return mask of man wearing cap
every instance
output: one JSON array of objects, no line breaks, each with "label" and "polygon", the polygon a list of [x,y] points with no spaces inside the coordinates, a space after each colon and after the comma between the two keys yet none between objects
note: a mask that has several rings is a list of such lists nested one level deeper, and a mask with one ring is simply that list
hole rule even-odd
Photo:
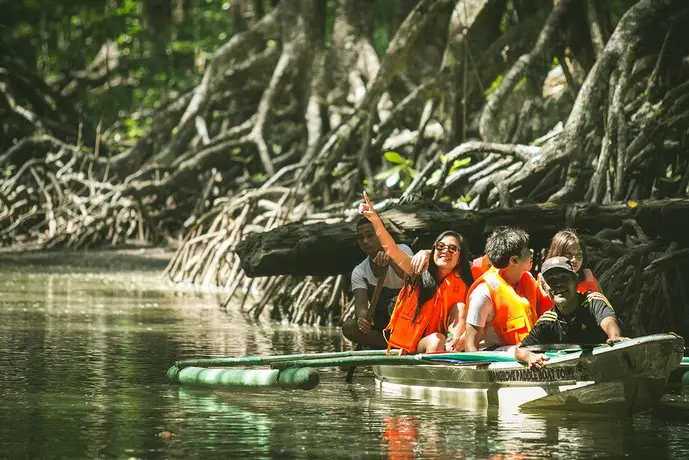
[{"label": "man wearing cap", "polygon": [[584,294],[577,293],[578,277],[567,257],[558,257],[548,258],[543,264],[541,270],[546,290],[555,303],[554,307],[547,311],[540,317],[527,337],[523,339],[515,351],[515,358],[527,363],[529,367],[542,368],[549,358],[542,354],[531,352],[523,347],[534,345],[563,343],[586,344],[606,342],[611,345],[625,339],[621,334],[614,310],[605,296],[597,292],[588,292]]}]

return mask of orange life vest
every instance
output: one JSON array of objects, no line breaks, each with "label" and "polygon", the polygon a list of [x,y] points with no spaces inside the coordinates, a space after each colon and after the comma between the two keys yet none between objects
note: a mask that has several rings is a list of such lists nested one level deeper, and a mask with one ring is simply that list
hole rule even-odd
[{"label": "orange life vest", "polygon": [[[590,292],[601,292],[597,281],[590,269],[584,269],[585,280],[579,281],[577,288],[577,292],[583,294]],[[554,306],[554,302],[545,290],[542,282],[542,278],[539,274],[538,284],[541,295],[539,299],[537,311],[539,317],[546,311],[547,311]]]},{"label": "orange life vest", "polygon": [[515,345],[528,335],[536,322],[536,309],[538,285],[533,276],[527,271],[522,274],[516,289],[503,279],[497,268],[492,267],[486,273],[473,283],[467,294],[467,299],[477,286],[485,282],[491,297],[495,311],[495,315],[491,323],[498,337],[503,345]]},{"label": "orange life vest", "polygon": [[486,255],[476,258],[472,261],[471,266],[471,270],[474,280],[476,280],[482,276],[492,265]]},{"label": "orange life vest", "polygon": [[447,335],[447,319],[452,305],[466,300],[467,287],[463,280],[453,271],[442,281],[432,297],[421,306],[418,316],[414,319],[419,293],[419,288],[408,284],[403,287],[398,296],[388,325],[383,333],[390,331],[388,342],[388,350],[394,347],[403,349],[408,352],[415,353],[419,341],[425,336],[436,332]]}]

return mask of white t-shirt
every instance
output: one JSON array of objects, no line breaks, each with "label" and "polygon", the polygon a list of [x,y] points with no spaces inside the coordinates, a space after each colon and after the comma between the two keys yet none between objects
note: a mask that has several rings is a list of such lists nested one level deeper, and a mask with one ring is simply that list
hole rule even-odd
[{"label": "white t-shirt", "polygon": [[[377,283],[377,278],[373,272],[368,257],[353,269],[351,276],[351,290],[362,289],[368,290],[369,285],[375,286]],[[404,280],[397,275],[391,265],[388,267],[383,286],[385,288],[400,290],[404,285]],[[413,251],[406,245],[400,244],[396,246],[409,256],[413,255]]]},{"label": "white t-shirt", "polygon": [[495,316],[495,309],[486,283],[481,283],[474,289],[469,297],[466,322],[476,327],[480,327],[484,328],[484,335],[482,340],[479,344],[479,349],[484,349],[496,345],[502,344],[491,323]]}]

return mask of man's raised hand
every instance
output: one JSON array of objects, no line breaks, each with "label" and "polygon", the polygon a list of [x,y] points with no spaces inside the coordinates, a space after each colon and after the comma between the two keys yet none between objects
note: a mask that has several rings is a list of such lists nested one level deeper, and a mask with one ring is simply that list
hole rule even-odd
[{"label": "man's raised hand", "polygon": [[372,260],[372,263],[380,267],[386,267],[390,262],[390,258],[386,253],[385,251],[381,250],[376,255]]},{"label": "man's raised hand", "polygon": [[360,203],[358,213],[365,217],[372,222],[375,220],[380,220],[380,219],[374,208],[374,207],[368,196],[365,190],[363,193],[364,203]]}]

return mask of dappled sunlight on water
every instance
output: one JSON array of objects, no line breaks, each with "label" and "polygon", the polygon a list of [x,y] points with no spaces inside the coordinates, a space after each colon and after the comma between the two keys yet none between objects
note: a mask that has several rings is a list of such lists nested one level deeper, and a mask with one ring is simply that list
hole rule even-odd
[{"label": "dappled sunlight on water", "polygon": [[0,267],[0,416],[0,456],[27,458],[193,458],[197,457],[246,458],[286,457],[299,458],[448,458],[477,457],[512,458],[621,456],[686,457],[689,453],[689,439],[685,437],[689,398],[680,394],[666,396],[667,404],[653,414],[617,419],[565,414],[507,414],[491,412],[470,412],[378,392],[370,369],[358,368],[352,385],[344,383],[345,369],[322,370],[322,385],[311,391],[288,390],[234,391],[191,390],[166,383],[166,371],[174,361],[193,358],[342,350],[343,342],[336,328],[298,328],[284,325],[248,323],[237,311],[226,313],[217,306],[222,294],[172,286],[153,270],[71,271],[63,266],[58,270],[21,270],[15,265]]}]

